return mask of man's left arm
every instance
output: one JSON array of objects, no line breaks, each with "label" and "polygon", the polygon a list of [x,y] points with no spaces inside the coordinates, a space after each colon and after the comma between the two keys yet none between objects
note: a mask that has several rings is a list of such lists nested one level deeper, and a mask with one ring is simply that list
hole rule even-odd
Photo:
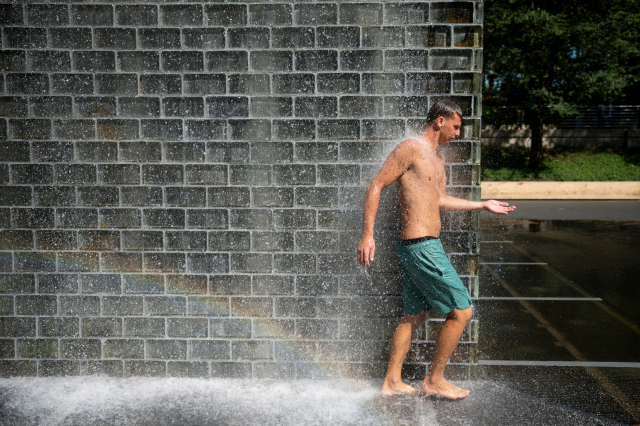
[{"label": "man's left arm", "polygon": [[440,210],[449,211],[462,211],[485,210],[495,214],[507,214],[516,208],[515,206],[511,206],[507,203],[494,200],[490,200],[482,202],[466,200],[450,196],[446,194],[446,181],[442,179],[439,190],[440,195],[439,204]]}]

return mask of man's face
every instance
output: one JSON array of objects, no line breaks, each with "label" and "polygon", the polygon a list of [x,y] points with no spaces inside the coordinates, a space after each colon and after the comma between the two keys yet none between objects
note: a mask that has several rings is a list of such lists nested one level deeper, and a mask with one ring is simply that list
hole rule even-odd
[{"label": "man's face", "polygon": [[456,113],[452,116],[447,118],[441,117],[437,120],[442,120],[440,130],[439,145],[445,145],[449,144],[453,140],[460,136],[461,119]]}]

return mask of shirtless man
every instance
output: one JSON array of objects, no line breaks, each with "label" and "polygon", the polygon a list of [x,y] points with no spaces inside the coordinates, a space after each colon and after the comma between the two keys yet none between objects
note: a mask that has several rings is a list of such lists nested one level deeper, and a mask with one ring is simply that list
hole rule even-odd
[{"label": "shirtless man", "polygon": [[[373,238],[374,222],[382,190],[395,182],[401,213],[402,228],[397,252],[403,271],[403,301],[405,313],[394,332],[391,342],[389,366],[380,392],[388,395],[414,393],[437,395],[451,399],[467,397],[469,392],[454,385],[446,380],[443,375],[446,363],[456,347],[465,327],[472,316],[471,298],[445,254],[439,239],[441,226],[440,211],[457,211],[486,210],[496,214],[507,214],[516,208],[505,203],[493,200],[482,202],[469,201],[445,195],[446,179],[443,160],[439,148],[459,136],[463,113],[457,104],[447,100],[441,100],[432,106],[427,115],[427,124],[422,134],[415,139],[408,139],[397,145],[367,188],[363,216],[363,234],[358,246],[358,260],[362,266],[369,266],[374,259],[375,243]],[[425,321],[431,308],[441,315],[446,315],[446,319],[437,337],[433,357],[420,391],[401,381],[401,368],[415,332]]]}]

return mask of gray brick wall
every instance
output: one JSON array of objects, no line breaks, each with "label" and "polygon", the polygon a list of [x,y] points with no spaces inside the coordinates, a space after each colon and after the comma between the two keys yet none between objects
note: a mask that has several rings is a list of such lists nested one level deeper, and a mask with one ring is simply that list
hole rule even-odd
[{"label": "gray brick wall", "polygon": [[[402,310],[399,270],[393,250],[399,227],[393,190],[384,194],[377,222],[378,251],[375,266],[366,274],[356,264],[355,249],[360,233],[364,188],[394,144],[406,134],[422,130],[428,107],[443,96],[460,103],[465,115],[462,138],[446,150],[449,193],[465,198],[479,199],[480,84],[482,65],[482,2],[332,2],[168,3],[154,0],[141,2],[0,3],[2,34],[0,97],[0,376],[25,375],[106,374],[116,376],[274,377],[381,376],[387,363],[388,339]],[[473,294],[477,295],[477,215],[443,214],[443,240],[453,262]],[[407,373],[423,375],[440,318],[432,318],[420,332],[408,360]],[[452,372],[467,378],[476,358],[477,322],[472,322],[453,358]]]}]

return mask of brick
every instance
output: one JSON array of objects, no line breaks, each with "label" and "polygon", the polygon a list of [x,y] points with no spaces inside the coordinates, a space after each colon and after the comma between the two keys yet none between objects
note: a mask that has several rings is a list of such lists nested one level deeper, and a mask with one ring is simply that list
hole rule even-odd
[{"label": "brick", "polygon": [[45,51],[30,51],[28,60],[29,66],[32,71],[71,71],[71,61],[70,53],[66,51],[60,51],[49,50]]},{"label": "brick", "polygon": [[224,118],[235,117],[249,117],[249,98],[242,96],[237,96],[235,97],[229,96],[223,97],[207,97],[207,116],[212,117]]},{"label": "brick", "polygon": [[249,188],[243,187],[231,187],[217,188],[208,188],[208,196],[209,200],[208,202],[210,207],[231,207],[235,206],[240,207],[245,206],[249,206],[250,200],[250,193]]},{"label": "brick", "polygon": [[[359,138],[360,130],[360,122],[357,120],[318,120],[318,127],[317,131],[319,140],[353,140]],[[349,106],[359,105],[355,102],[349,102],[349,100],[344,100]],[[363,115],[369,115],[362,111],[354,111],[359,112]],[[346,108],[341,103],[341,109]],[[369,105],[373,108],[377,105]],[[357,102],[360,99],[356,99]]]},{"label": "brick", "polygon": [[5,28],[4,33],[6,40],[7,47],[12,48],[22,48],[29,49],[46,48],[47,46],[46,28]]},{"label": "brick", "polygon": [[230,131],[229,139],[234,140],[238,140],[261,141],[270,140],[271,136],[271,124],[269,120],[254,119],[244,120],[235,120],[229,120],[229,133]]},{"label": "brick", "polygon": [[235,362],[218,362],[212,363],[211,372],[211,377],[232,378],[247,378],[252,377],[251,367],[251,363]]},{"label": "brick", "polygon": [[[162,158],[162,145],[157,142],[127,142],[125,143],[120,143],[120,156],[122,160],[134,162],[159,162]],[[133,121],[137,127],[137,122]]]},{"label": "brick", "polygon": [[142,170],[143,182],[146,184],[182,184],[184,180],[184,173],[182,165],[143,165]]},{"label": "brick", "polygon": [[249,143],[241,142],[207,142],[207,153],[208,161],[220,163],[246,163],[249,159]]},{"label": "brick", "polygon": [[226,341],[208,340],[194,340],[190,342],[190,358],[197,359],[210,359],[214,360],[225,359],[229,359],[230,355],[230,343]]},{"label": "brick", "polygon": [[100,187],[96,186],[94,187],[88,186],[78,188],[78,204],[86,206],[100,206],[119,205],[119,195],[117,187]]},{"label": "brick", "polygon": [[452,89],[453,93],[467,94],[478,93],[480,89],[481,85],[481,73],[454,73],[453,78]]},{"label": "brick", "polygon": [[138,272],[142,270],[142,255],[135,253],[103,253],[101,256],[101,268],[103,271],[116,272]]},{"label": "brick", "polygon": [[23,7],[19,4],[2,4],[0,7],[0,20],[6,25],[24,25],[24,20]]},{"label": "brick", "polygon": [[144,74],[140,76],[141,84],[141,90],[143,94],[163,95],[168,94],[180,94],[182,91],[182,80],[180,75],[174,74]]},{"label": "brick", "polygon": [[182,139],[183,133],[183,127],[182,120],[141,120],[142,136],[146,139],[177,140]]},{"label": "brick", "polygon": [[119,250],[120,246],[120,233],[112,231],[79,231],[78,236],[78,245],[80,250],[107,251]]},{"label": "brick", "polygon": [[153,272],[181,272],[185,271],[186,266],[184,253],[144,253],[144,269]]},{"label": "brick", "polygon": [[208,337],[208,320],[204,318],[169,318],[167,321],[167,334],[171,337]]},{"label": "brick", "polygon": [[0,70],[5,71],[24,71],[27,69],[26,54],[24,51],[14,50],[4,50],[0,52]]},{"label": "brick", "polygon": [[23,74],[21,73],[12,73],[7,75],[6,80],[6,90],[7,94],[47,94],[49,91],[49,82],[46,74],[36,73]]},{"label": "brick", "polygon": [[236,360],[243,359],[251,360],[268,359],[273,359],[273,352],[272,343],[269,341],[261,341],[256,340],[252,341],[232,341],[232,359]]},{"label": "brick", "polygon": [[70,116],[72,113],[72,101],[71,97],[63,97],[58,96],[54,97],[31,97],[31,109],[33,116],[38,117]]},{"label": "brick", "polygon": [[424,24],[429,23],[429,3],[391,3],[385,4],[384,17],[384,24],[398,25],[415,24]]},{"label": "brick", "polygon": [[269,48],[270,37],[269,36],[269,28],[232,28],[227,31],[228,39],[228,46],[231,48],[264,49]]},{"label": "brick", "polygon": [[69,162],[74,161],[74,144],[71,142],[34,142],[32,145],[34,162]]},{"label": "brick", "polygon": [[356,48],[360,46],[360,29],[357,27],[332,26],[328,27],[317,27],[317,43],[319,48]]},{"label": "brick", "polygon": [[314,87],[315,83],[313,74],[278,74],[273,76],[273,92],[283,94],[309,94],[313,93],[315,89]]},{"label": "brick", "polygon": [[251,334],[251,321],[247,319],[212,319],[210,322],[210,333],[211,337],[229,337],[248,338]]},{"label": "brick", "polygon": [[340,23],[343,24],[372,25],[381,25],[383,22],[383,8],[382,4],[374,4],[357,3],[353,4],[340,4]]},{"label": "brick", "polygon": [[95,139],[96,132],[95,127],[95,122],[92,120],[53,120],[53,134],[54,138],[67,140],[70,139],[80,140],[85,139]]},{"label": "brick", "polygon": [[179,275],[169,275],[166,277],[167,291],[169,293],[184,294],[206,294],[208,285],[207,284],[208,280],[206,275],[187,275],[181,274]]},{"label": "brick", "polygon": [[0,277],[0,293],[35,293],[35,276],[30,274],[2,274]]},{"label": "brick", "polygon": [[[164,115],[168,117],[170,116],[175,117],[200,117],[204,116],[204,103],[202,98],[198,97],[186,97],[182,98],[163,98],[163,105]],[[187,89],[187,84],[185,81],[185,89]]]},{"label": "brick", "polygon": [[292,188],[281,188],[260,187],[256,188],[252,188],[253,200],[252,205],[256,207],[292,207],[294,202],[294,193]]},{"label": "brick", "polygon": [[66,252],[58,254],[58,270],[61,272],[97,272],[99,268],[99,257],[98,253],[88,253]]},{"label": "brick", "polygon": [[186,315],[186,298],[184,297],[173,296],[169,297],[165,296],[147,296],[145,299],[145,310],[148,315],[159,316]]},{"label": "brick", "polygon": [[103,344],[103,349],[105,358],[132,359],[140,359],[144,358],[144,341],[140,339],[106,339]]},{"label": "brick", "polygon": [[43,184],[52,183],[53,177],[53,167],[49,165],[35,164],[16,164],[12,166],[11,175],[12,184]]},{"label": "brick", "polygon": [[410,95],[418,95],[438,93],[449,93],[451,90],[451,76],[447,73],[407,73],[407,82],[406,93]]},{"label": "brick", "polygon": [[14,269],[18,272],[52,272],[56,270],[55,261],[55,253],[42,253],[37,257],[32,256],[30,253],[20,252],[15,254]]},{"label": "brick", "polygon": [[114,293],[118,294],[122,292],[122,287],[120,275],[114,274],[82,274],[80,278],[82,289],[82,293]]},{"label": "brick", "polygon": [[42,317],[38,319],[38,335],[41,337],[79,337],[79,325],[80,319],[71,317]]},{"label": "brick", "polygon": [[166,377],[166,361],[125,361],[124,368],[124,373],[125,377]]},{"label": "brick", "polygon": [[57,296],[16,296],[15,303],[16,315],[55,315],[58,313],[57,300]]},{"label": "brick", "polygon": [[[274,139],[279,140],[292,140],[296,141],[305,140],[314,140],[316,131],[315,121],[311,120],[274,120],[273,125],[273,129]],[[291,150],[291,157],[292,155],[292,148]]]},{"label": "brick", "polygon": [[187,228],[204,229],[226,229],[228,225],[228,213],[226,209],[191,209],[188,211],[187,224]]},{"label": "brick", "polygon": [[205,231],[197,232],[184,232],[180,231],[178,232],[167,232],[166,239],[167,237],[167,250],[176,251],[205,251],[207,247],[207,236]]},{"label": "brick", "polygon": [[294,293],[294,277],[286,275],[253,275],[253,290],[255,294],[280,295],[289,295]]},{"label": "brick", "polygon": [[90,28],[50,28],[49,33],[51,41],[51,47],[55,48],[72,49],[92,49],[92,36]]},{"label": "brick", "polygon": [[[160,71],[160,57],[158,52],[148,51],[121,51],[117,53],[117,59],[118,67],[122,72]],[[127,94],[136,94],[138,90],[127,90]]]},{"label": "brick", "polygon": [[[229,299],[226,297],[215,297],[193,296],[188,298],[188,311],[190,316],[196,315],[199,316],[224,317],[228,317],[230,312],[229,307]],[[250,330],[250,322],[249,324],[249,332]]]},{"label": "brick", "polygon": [[80,361],[62,360],[43,360],[39,362],[38,375],[42,377],[55,377],[76,376],[80,375],[80,369],[81,365]]},{"label": "brick", "polygon": [[[228,181],[227,167],[220,165],[187,165],[185,168],[187,184],[210,185],[226,185]],[[202,152],[204,158],[204,144],[202,144]]]},{"label": "brick", "polygon": [[3,250],[33,250],[33,231],[4,230],[0,231],[0,248]]},{"label": "brick", "polygon": [[270,94],[270,82],[269,75],[263,74],[233,74],[228,76],[229,84],[229,93],[248,94]]},{"label": "brick", "polygon": [[159,231],[124,231],[122,235],[122,246],[124,250],[161,250],[163,247],[163,234]]},{"label": "brick", "polygon": [[287,117],[292,115],[292,99],[287,97],[253,97],[251,100],[251,117]]},{"label": "brick", "polygon": [[143,297],[135,296],[106,296],[102,298],[103,308],[103,315],[114,315],[118,316],[122,315],[129,316],[142,315],[144,310]]},{"label": "brick", "polygon": [[362,138],[368,140],[390,139],[392,140],[402,138],[404,134],[405,125],[404,120],[363,120],[362,125]]},{"label": "brick", "polygon": [[116,15],[116,21],[117,25],[132,26],[152,26],[158,24],[158,11],[157,6],[153,5],[146,6],[138,5],[132,6],[116,5],[115,11]]},{"label": "brick", "polygon": [[283,229],[291,228],[295,229],[302,228],[315,228],[315,212],[311,210],[301,209],[275,209],[273,215],[274,228],[285,228]]},{"label": "brick", "polygon": [[122,195],[122,205],[129,206],[161,206],[163,194],[162,188],[146,187],[125,187],[121,189]]},{"label": "brick", "polygon": [[338,338],[338,320],[316,319],[300,319],[296,321],[296,333],[300,338],[307,339],[323,339],[332,340]]},{"label": "brick", "polygon": [[184,47],[191,49],[225,49],[225,40],[224,29],[220,28],[184,28],[182,32],[184,40]]},{"label": "brick", "polygon": [[293,165],[273,165],[273,183],[277,185],[314,185],[316,182],[316,167],[313,165],[302,165],[297,164]]},{"label": "brick", "polygon": [[193,188],[171,187],[172,188],[165,188],[166,200],[165,206],[198,207],[202,207],[206,206],[206,188]]},{"label": "brick", "polygon": [[247,24],[247,6],[243,4],[242,5],[226,4],[214,4],[212,5],[205,5],[205,24],[211,26],[239,26]]},{"label": "brick", "polygon": [[57,226],[61,228],[96,228],[98,223],[98,209],[75,208],[71,209],[56,209],[56,218]]},{"label": "brick", "polygon": [[317,84],[319,93],[337,94],[346,93],[360,93],[360,75],[356,73],[327,73],[325,74],[319,74]]},{"label": "brick", "polygon": [[81,366],[81,374],[85,376],[89,376],[93,375],[105,377],[104,376],[110,377],[119,378],[123,377],[123,362],[119,360],[103,361],[94,361],[90,360],[82,363]]},{"label": "brick", "polygon": [[141,218],[140,210],[136,209],[102,209],[100,212],[100,225],[104,228],[140,228]]},{"label": "brick", "polygon": [[16,342],[16,354],[18,358],[58,358],[58,339],[18,339]]},{"label": "brick", "polygon": [[426,96],[412,96],[402,97],[398,96],[396,97],[385,97],[384,113],[386,116],[397,117],[425,117],[428,111],[428,101]]},{"label": "brick", "polygon": [[313,48],[315,45],[315,33],[314,28],[310,27],[303,28],[297,27],[277,27],[272,29],[272,48],[292,48],[296,49],[303,48]]},{"label": "brick", "polygon": [[35,337],[36,333],[36,318],[7,317],[0,317],[0,337]]},{"label": "brick", "polygon": [[435,3],[431,5],[431,21],[435,23],[473,23],[473,17],[474,3],[470,2],[449,2],[447,3]]},{"label": "brick", "polygon": [[8,116],[14,116],[18,117],[22,116],[26,116],[29,114],[28,101],[28,97],[8,96],[0,97],[0,115],[7,117]]},{"label": "brick", "polygon": [[215,253],[189,253],[187,256],[187,271],[195,273],[227,273],[229,270],[229,257],[227,254]]},{"label": "brick", "polygon": [[289,232],[283,232],[264,231],[260,232],[255,232],[252,239],[253,243],[252,248],[257,251],[293,251],[294,247],[294,240],[293,233]]},{"label": "brick", "polygon": [[405,27],[366,27],[362,29],[362,46],[371,48],[376,47],[381,48],[404,47],[405,41]]},{"label": "brick", "polygon": [[338,250],[338,232],[321,231],[307,232],[309,231],[296,232],[296,250],[303,252],[328,252]]},{"label": "brick", "polygon": [[309,274],[316,272],[316,260],[314,255],[304,254],[274,254],[274,272],[281,273]]},{"label": "brick", "polygon": [[275,316],[278,317],[300,317],[309,318],[315,317],[316,313],[316,298],[310,297],[277,297],[274,304]]},{"label": "brick", "polygon": [[411,26],[407,27],[406,47],[410,47],[451,47],[451,29],[447,26],[430,25],[428,26]]},{"label": "brick", "polygon": [[296,25],[328,25],[337,24],[337,4],[296,4],[294,7],[294,17]]},{"label": "brick", "polygon": [[141,47],[144,49],[180,49],[180,44],[181,33],[179,28],[140,28],[138,31]]},{"label": "brick", "polygon": [[385,71],[398,71],[423,70],[428,69],[428,50],[387,50],[383,53],[385,54]]},{"label": "brick", "polygon": [[108,51],[75,51],[73,54],[74,66],[76,71],[88,71],[92,72],[109,71],[115,71],[115,53]]},{"label": "brick", "polygon": [[271,227],[272,219],[272,211],[265,209],[232,209],[230,216],[230,224],[232,228],[247,229],[263,229]]},{"label": "brick", "polygon": [[258,51],[250,53],[250,58],[251,70],[261,72],[282,72],[291,71],[293,67],[293,56],[291,52],[285,51]]},{"label": "brick", "polygon": [[383,59],[382,51],[378,50],[346,50],[340,52],[340,66],[342,70],[353,71],[382,71]]},{"label": "brick", "polygon": [[20,208],[18,209],[14,209],[12,213],[13,219],[13,224],[15,228],[54,228],[54,209],[38,208]]},{"label": "brick", "polygon": [[140,166],[135,164],[103,164],[98,166],[97,174],[98,176],[98,182],[101,184],[140,184]]},{"label": "brick", "polygon": [[28,24],[31,25],[60,26],[69,24],[69,20],[68,5],[39,5],[29,4],[26,9],[27,15],[26,15]]},{"label": "brick", "polygon": [[110,5],[71,5],[71,21],[72,25],[85,26],[113,26],[113,7]]},{"label": "brick", "polygon": [[[135,74],[119,74],[96,74],[97,94],[104,94],[133,95],[138,94],[138,80]],[[133,136],[127,139],[134,139],[137,137]],[[111,121],[111,123],[116,123],[115,121]]]},{"label": "brick", "polygon": [[203,24],[203,18],[202,7],[199,5],[162,5],[160,9],[162,17],[162,21],[163,25],[174,26],[197,26]]},{"label": "brick", "polygon": [[249,68],[249,61],[247,52],[240,50],[226,50],[228,51],[212,52],[206,52],[207,70],[213,72],[236,72],[247,71]]},{"label": "brick", "polygon": [[204,71],[204,61],[202,52],[188,51],[174,51],[170,52],[166,51],[162,53],[161,63],[162,61],[162,68],[164,71],[177,72],[200,72]]},{"label": "brick", "polygon": [[158,98],[150,97],[132,97],[134,98],[121,97],[119,100],[119,115],[123,117],[156,117],[160,116],[160,101]]},{"label": "brick", "polygon": [[435,70],[471,70],[472,58],[472,50],[434,50],[430,54],[430,69]]},{"label": "brick", "polygon": [[60,296],[60,315],[79,316],[83,316],[100,315],[100,298],[97,296]]},{"label": "brick", "polygon": [[295,60],[296,66],[296,70],[303,71],[336,71],[338,68],[338,55],[337,51],[329,50],[318,50],[314,51],[302,51],[296,52]]},{"label": "brick", "polygon": [[167,362],[167,373],[169,377],[178,377],[201,378],[209,378],[209,363],[205,362],[193,362],[173,361]]},{"label": "brick", "polygon": [[164,337],[165,333],[165,322],[164,318],[124,318],[125,330],[125,337]]},{"label": "brick", "polygon": [[483,28],[480,26],[470,27],[466,26],[464,27],[455,27],[453,37],[453,43],[455,47],[474,47],[478,48],[483,46]]},{"label": "brick", "polygon": [[94,78],[93,74],[60,74],[56,73],[51,75],[51,92],[54,94],[93,94],[94,90]]},{"label": "brick", "polygon": [[[222,74],[187,74],[183,76],[184,82],[184,93],[187,94],[197,95],[220,94],[224,94],[226,91],[226,77]],[[181,99],[186,100],[201,99],[200,97],[196,98],[168,98],[175,101]],[[202,103],[200,103],[198,111],[202,111]],[[202,112],[196,115],[201,116]]]},{"label": "brick", "polygon": [[76,231],[36,231],[36,249],[41,250],[77,250],[77,235]]},{"label": "brick", "polygon": [[214,251],[245,251],[250,249],[250,233],[243,231],[211,231],[208,236],[209,242],[209,250]]}]

